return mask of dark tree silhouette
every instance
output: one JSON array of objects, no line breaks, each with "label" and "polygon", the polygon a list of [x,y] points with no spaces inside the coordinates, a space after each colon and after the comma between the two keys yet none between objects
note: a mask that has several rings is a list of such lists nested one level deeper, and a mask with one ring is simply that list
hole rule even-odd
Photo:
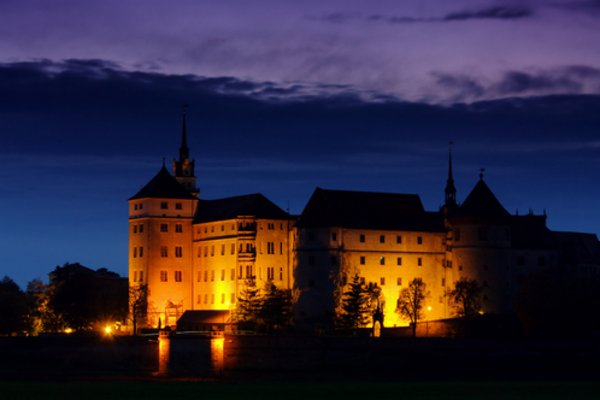
[{"label": "dark tree silhouette", "polygon": [[416,337],[416,329],[418,321],[422,318],[422,308],[423,310],[425,300],[428,295],[426,291],[426,285],[421,278],[414,278],[409,284],[407,288],[401,290],[397,303],[396,311],[403,317],[409,320],[411,325],[413,337]]},{"label": "dark tree silhouette", "polygon": [[472,318],[478,315],[481,307],[481,294],[483,289],[476,280],[463,277],[456,281],[453,289],[449,293],[450,300],[455,310],[457,316],[466,319]]},{"label": "dark tree silhouette", "polygon": [[26,329],[27,303],[26,296],[16,283],[10,278],[6,276],[0,281],[0,335],[22,334]]},{"label": "dark tree silhouette", "polygon": [[338,316],[337,321],[338,327],[342,329],[357,329],[366,326],[370,320],[369,298],[364,284],[360,282],[360,278],[357,273],[348,285],[349,286],[348,290],[343,293],[341,304],[341,311]]},{"label": "dark tree silhouette", "polygon": [[267,331],[279,331],[287,328],[291,325],[292,315],[292,305],[291,292],[288,290],[279,289],[271,282],[267,282],[265,286],[264,293],[261,299],[260,304],[259,318],[261,323]]},{"label": "dark tree silhouette", "polygon": [[140,283],[129,287],[129,300],[130,310],[129,319],[131,320],[133,329],[133,335],[137,335],[137,329],[140,324],[144,324],[146,322],[147,312],[147,284]]},{"label": "dark tree silhouette", "polygon": [[246,280],[244,289],[240,293],[237,304],[236,317],[239,329],[256,329],[260,314],[262,300],[260,294],[260,290],[256,285],[255,278],[250,278]]}]

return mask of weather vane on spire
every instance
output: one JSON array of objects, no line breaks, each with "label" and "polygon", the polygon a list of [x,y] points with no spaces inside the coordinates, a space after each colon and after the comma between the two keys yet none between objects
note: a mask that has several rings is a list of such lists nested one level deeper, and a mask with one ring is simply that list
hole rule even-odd
[{"label": "weather vane on spire", "polygon": [[486,168],[480,168],[480,175],[479,173],[480,180],[483,180],[485,169]]}]

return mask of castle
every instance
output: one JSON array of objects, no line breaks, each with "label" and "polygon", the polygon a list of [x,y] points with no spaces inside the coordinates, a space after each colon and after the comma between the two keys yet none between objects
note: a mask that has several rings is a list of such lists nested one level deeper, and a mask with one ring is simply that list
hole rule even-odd
[{"label": "castle", "polygon": [[147,284],[148,326],[174,325],[180,316],[187,310],[221,311],[223,315],[231,315],[248,278],[255,278],[258,288],[271,281],[279,288],[294,290],[296,322],[300,324],[326,325],[331,319],[337,301],[336,294],[357,274],[363,282],[377,285],[382,291],[384,326],[404,326],[409,324],[394,311],[399,293],[415,277],[423,278],[428,292],[424,312],[424,320],[436,320],[455,316],[446,294],[460,277],[476,279],[483,288],[481,313],[503,313],[510,312],[518,286],[525,276],[536,270],[565,268],[584,273],[597,273],[600,265],[600,243],[594,234],[551,231],[546,225],[546,215],[511,215],[498,200],[483,179],[483,174],[462,203],[457,202],[450,153],[444,206],[435,212],[425,210],[418,195],[316,189],[300,216],[290,215],[259,193],[215,200],[204,200],[199,194],[194,167],[187,144],[186,116],[184,111],[179,158],[173,161],[172,176],[164,164],[157,174],[129,200],[129,285]]}]

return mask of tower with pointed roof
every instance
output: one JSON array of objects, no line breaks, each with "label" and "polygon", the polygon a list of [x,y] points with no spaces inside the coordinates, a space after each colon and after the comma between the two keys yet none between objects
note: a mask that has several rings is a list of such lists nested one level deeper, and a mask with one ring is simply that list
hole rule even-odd
[{"label": "tower with pointed roof", "polygon": [[450,211],[456,208],[457,204],[456,197],[456,188],[454,183],[452,165],[452,154],[451,149],[452,141],[449,145],[448,158],[448,175],[445,190],[445,201],[444,205],[446,209],[446,211]]},{"label": "tower with pointed roof", "polygon": [[189,150],[187,143],[187,122],[186,120],[187,106],[184,106],[182,114],[182,122],[181,145],[179,149],[179,159],[173,159],[173,174],[177,181],[191,193],[197,197],[199,193],[199,189],[197,187],[195,172],[195,160],[190,159]]}]

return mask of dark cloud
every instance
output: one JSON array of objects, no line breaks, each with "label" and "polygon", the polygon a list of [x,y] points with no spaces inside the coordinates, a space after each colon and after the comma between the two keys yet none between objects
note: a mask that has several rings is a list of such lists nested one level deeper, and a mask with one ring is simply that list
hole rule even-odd
[{"label": "dark cloud", "polygon": [[453,21],[475,19],[516,19],[532,17],[533,15],[533,10],[529,8],[523,7],[497,6],[478,10],[469,10],[451,13],[443,17],[443,20],[448,21]]},{"label": "dark cloud", "polygon": [[550,3],[550,5],[559,8],[563,9],[567,11],[584,13],[587,15],[600,16],[600,0],[572,0],[570,1],[557,1]]},{"label": "dark cloud", "polygon": [[534,11],[530,8],[522,6],[496,6],[475,10],[467,10],[449,13],[441,17],[420,17],[374,14],[363,17],[356,15],[338,12],[326,14],[321,16],[312,16],[307,18],[314,20],[335,23],[339,23],[362,19],[371,22],[379,22],[393,24],[422,23],[449,22],[477,19],[490,19],[509,20],[527,18],[534,16]]}]

